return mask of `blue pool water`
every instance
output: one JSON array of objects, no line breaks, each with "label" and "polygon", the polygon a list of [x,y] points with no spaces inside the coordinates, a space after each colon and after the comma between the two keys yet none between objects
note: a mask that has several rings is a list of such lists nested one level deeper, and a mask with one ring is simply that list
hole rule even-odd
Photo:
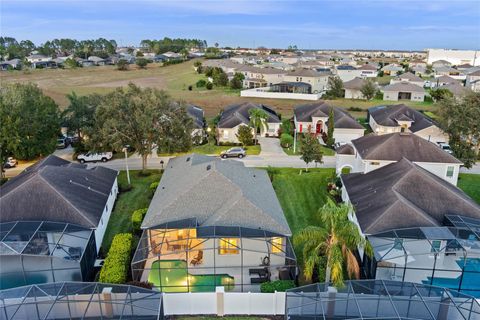
[{"label": "blue pool water", "polygon": [[[466,264],[464,269],[463,280],[461,276],[454,278],[439,278],[435,277],[432,283],[432,278],[428,276],[428,280],[423,281],[424,284],[430,284],[437,286],[458,290],[460,285],[460,280],[462,280],[461,287],[461,292],[467,294],[480,298],[480,258],[474,258],[470,259],[466,258]],[[460,267],[463,265],[463,260],[458,260],[457,263]]]}]

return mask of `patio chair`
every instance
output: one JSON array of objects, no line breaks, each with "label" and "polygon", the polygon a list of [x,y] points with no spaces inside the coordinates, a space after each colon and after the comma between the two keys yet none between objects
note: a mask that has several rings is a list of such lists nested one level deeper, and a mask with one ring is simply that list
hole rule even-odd
[{"label": "patio chair", "polygon": [[203,251],[202,250],[198,251],[198,252],[197,256],[192,259],[190,263],[194,266],[195,266],[202,263],[203,261]]}]

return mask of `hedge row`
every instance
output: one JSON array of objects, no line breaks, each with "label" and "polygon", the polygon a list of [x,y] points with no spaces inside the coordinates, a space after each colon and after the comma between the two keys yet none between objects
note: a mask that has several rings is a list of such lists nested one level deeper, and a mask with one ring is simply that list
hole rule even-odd
[{"label": "hedge row", "polygon": [[261,284],[260,288],[262,293],[274,293],[275,291],[279,292],[283,292],[287,290],[295,287],[295,284],[293,280],[275,280],[277,281],[269,282],[265,282]]},{"label": "hedge row", "polygon": [[128,233],[124,233],[115,235],[106,259],[101,269],[100,274],[99,281],[105,283],[121,284],[127,282],[127,274],[129,269],[132,244],[132,234]]},{"label": "hedge row", "polygon": [[144,209],[139,209],[134,211],[132,214],[131,218],[132,226],[134,232],[138,232],[139,231],[145,215],[148,209],[146,208],[142,208]]}]

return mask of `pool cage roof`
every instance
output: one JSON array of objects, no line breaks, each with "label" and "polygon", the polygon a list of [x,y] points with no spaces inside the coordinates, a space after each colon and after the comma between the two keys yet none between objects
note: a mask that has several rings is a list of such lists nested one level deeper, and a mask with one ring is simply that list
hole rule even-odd
[{"label": "pool cage roof", "polygon": [[[417,240],[426,240],[430,245],[424,247],[424,253],[438,253],[447,251],[453,248],[457,251],[463,251],[465,257],[473,252],[472,248],[476,249],[480,249],[480,238],[476,232],[470,228],[442,227],[419,227],[417,228],[409,228],[392,230],[369,236],[369,239],[374,249],[375,257],[377,261],[394,259],[400,256],[414,254],[405,248],[406,243]],[[432,244],[437,240],[446,241],[446,245],[439,247]],[[402,241],[407,239],[407,242]]]},{"label": "pool cage roof", "polygon": [[288,290],[286,301],[286,316],[290,319],[395,319],[478,319],[480,315],[480,304],[475,298],[449,289],[427,285],[417,284],[407,282],[376,280],[354,280],[345,282],[345,286],[341,288],[332,288],[323,283],[309,285]]},{"label": "pool cage roof", "polygon": [[83,254],[91,236],[94,231],[84,227],[72,224],[59,222],[39,221],[17,221],[13,222],[0,223],[0,255],[23,255],[54,256],[69,257],[73,260],[78,260]]},{"label": "pool cage roof", "polygon": [[163,319],[162,294],[156,291],[134,286],[99,283],[77,282],[59,282],[33,285],[9,289],[0,291],[0,318],[9,320],[18,319],[119,319]]},{"label": "pool cage roof", "polygon": [[480,238],[480,219],[476,219],[462,216],[458,215],[446,215],[445,218],[445,224],[453,226],[457,228],[467,229],[474,233],[479,240]]}]

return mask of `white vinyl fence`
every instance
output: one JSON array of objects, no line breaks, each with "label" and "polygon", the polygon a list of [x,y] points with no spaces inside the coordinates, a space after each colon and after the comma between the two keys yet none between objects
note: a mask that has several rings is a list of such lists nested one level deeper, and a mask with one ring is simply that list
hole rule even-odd
[{"label": "white vinyl fence", "polygon": [[285,298],[286,296],[284,292],[266,293],[249,293],[224,292],[223,287],[217,287],[217,291],[209,293],[167,293],[163,295],[163,303],[165,315],[200,315],[205,314],[222,316],[225,315],[284,315],[285,311]]}]

